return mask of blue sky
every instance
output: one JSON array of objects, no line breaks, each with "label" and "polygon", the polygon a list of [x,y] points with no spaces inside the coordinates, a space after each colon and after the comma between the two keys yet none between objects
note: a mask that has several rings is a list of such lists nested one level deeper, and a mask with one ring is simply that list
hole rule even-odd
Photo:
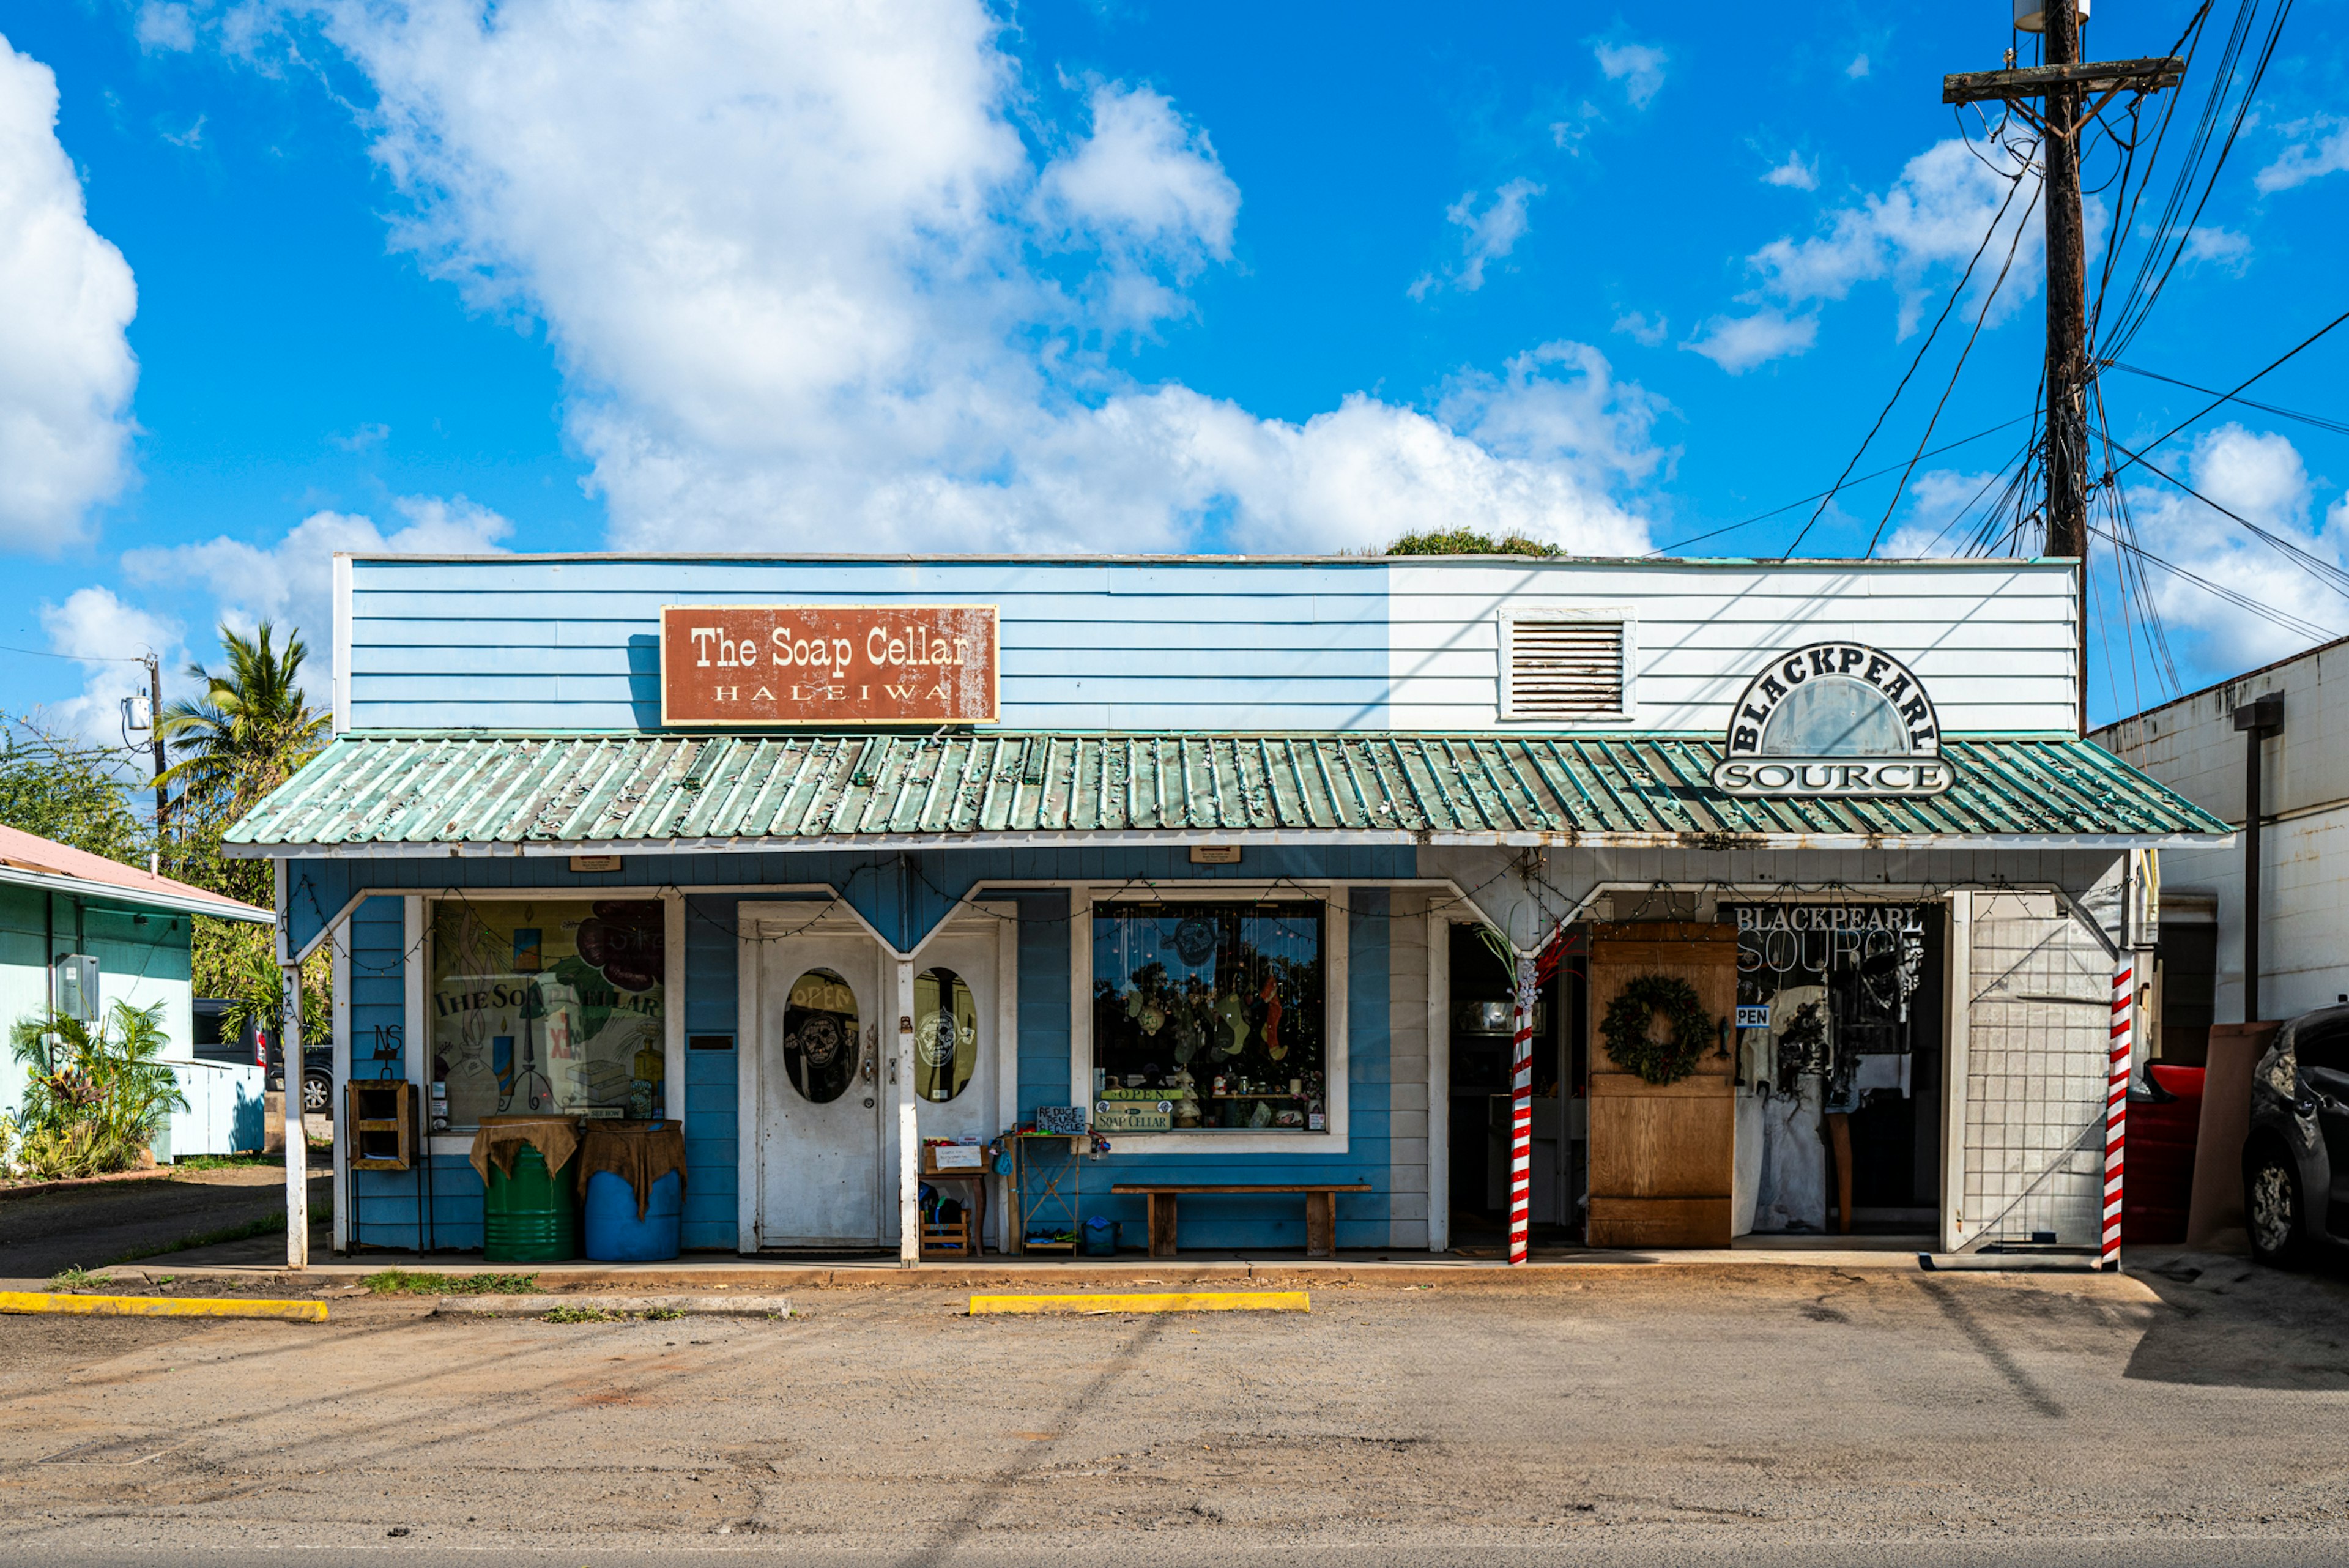
[{"label": "blue sky", "polygon": [[[72,657],[7,659],[0,701],[105,732],[137,651],[204,657],[215,620],[298,622],[325,670],[326,556],[334,548],[1095,549],[1325,550],[1375,545],[1411,526],[1517,527],[1586,552],[1769,555],[1950,549],[1965,504],[2013,465],[2024,424],[1920,462],[1896,505],[1891,479],[1716,535],[1826,487],[1843,471],[1987,234],[1985,257],[1858,471],[2026,415],[2036,395],[2042,312],[2033,178],[1994,233],[2014,155],[1938,101],[1944,70],[1993,68],[2014,36],[2001,0],[1910,7],[1297,6],[906,1],[892,7],[533,0],[481,5],[31,0],[0,31],[0,535],[19,587],[0,645]],[[2338,0],[2300,0],[2189,244],[2124,361],[2200,386],[2229,387],[2342,311],[2349,216],[2349,10]],[[2349,628],[2349,602],[2323,577],[2140,468],[2125,491],[2145,547],[2236,596],[2149,574],[2181,681],[2199,685]],[[2323,426],[2233,407],[2168,437],[2154,462],[2321,562],[2349,563],[2349,450]],[[2160,699],[2167,676],[2103,574],[2091,710],[2099,720]],[[2341,420],[2344,327],[2246,395]],[[2114,437],[2140,447],[2209,400],[2117,371],[2105,384]],[[2088,32],[2098,57],[2161,53],[2192,7],[2110,1]],[[2216,9],[2172,141],[2199,111],[2236,0]],[[2112,216],[2118,151],[2091,149],[2092,227]],[[2174,159],[2119,252],[2133,272]]]}]

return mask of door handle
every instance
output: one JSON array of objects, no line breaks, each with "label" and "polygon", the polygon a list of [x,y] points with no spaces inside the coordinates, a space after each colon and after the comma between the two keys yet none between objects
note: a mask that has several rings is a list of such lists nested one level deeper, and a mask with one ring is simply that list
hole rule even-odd
[{"label": "door handle", "polygon": [[863,1055],[861,1069],[862,1077],[868,1084],[873,1081],[874,1075],[873,1060],[869,1053]]}]

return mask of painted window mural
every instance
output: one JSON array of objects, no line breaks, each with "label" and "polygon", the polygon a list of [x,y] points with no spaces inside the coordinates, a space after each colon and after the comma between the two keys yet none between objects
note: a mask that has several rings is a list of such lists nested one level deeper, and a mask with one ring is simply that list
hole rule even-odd
[{"label": "painted window mural", "polygon": [[445,1092],[450,1129],[473,1128],[485,1116],[543,1113],[602,1117],[658,1118],[667,1115],[664,1044],[665,935],[663,907],[654,899],[442,901],[432,905],[430,959],[432,1074],[436,1101]]},{"label": "painted window mural", "polygon": [[1097,906],[1093,921],[1093,1125],[1107,1133],[1180,1130],[1326,1132],[1326,1015],[1322,905],[1307,902],[1160,903]]},{"label": "painted window mural", "polygon": [[915,979],[916,1053],[915,1057],[916,1093],[931,1103],[951,1102],[968,1086],[977,1064],[978,1046],[978,1007],[969,984],[951,969],[934,968],[922,971]]}]

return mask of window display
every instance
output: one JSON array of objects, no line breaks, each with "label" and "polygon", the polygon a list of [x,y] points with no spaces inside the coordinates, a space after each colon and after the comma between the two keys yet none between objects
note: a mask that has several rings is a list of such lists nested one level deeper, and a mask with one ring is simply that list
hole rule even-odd
[{"label": "window display", "polygon": [[798,977],[787,995],[784,1020],[783,1058],[787,1078],[802,1097],[814,1104],[827,1104],[839,1098],[855,1079],[864,1062],[864,1048],[855,995],[847,981],[833,969],[814,969]]},{"label": "window display", "polygon": [[665,1074],[665,928],[663,906],[656,899],[561,900],[438,900],[432,907],[429,974],[432,1080],[445,1089],[449,1130],[472,1129],[485,1115],[550,1113],[597,1117],[660,1118],[667,1114]]},{"label": "window display", "polygon": [[1831,1147],[1847,1165],[1850,1116],[1869,1105],[1912,1096],[1915,1008],[1925,953],[1924,911],[1920,906],[1790,904],[1724,908],[1738,924],[1737,1076],[1742,1101],[1753,1101],[1759,1157],[1752,1231],[1769,1232],[1816,1232],[1827,1225],[1828,1180],[1848,1181],[1850,1172],[1829,1168]]},{"label": "window display", "polygon": [[915,1079],[916,1095],[932,1104],[953,1101],[969,1083],[978,1060],[978,1007],[969,985],[951,969],[934,968],[922,971],[915,979],[916,1056]]},{"label": "window display", "polygon": [[1120,903],[1097,906],[1093,920],[1093,1127],[1107,1133],[1181,1130],[1319,1133],[1327,1130],[1323,907],[1316,902]]}]

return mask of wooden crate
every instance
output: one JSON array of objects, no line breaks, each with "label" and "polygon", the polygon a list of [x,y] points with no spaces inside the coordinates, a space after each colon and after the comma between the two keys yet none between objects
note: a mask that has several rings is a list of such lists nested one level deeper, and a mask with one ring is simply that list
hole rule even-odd
[{"label": "wooden crate", "polygon": [[351,1141],[349,1168],[358,1170],[405,1170],[411,1168],[419,1153],[418,1095],[415,1085],[403,1081],[365,1081],[347,1080],[347,1125]]},{"label": "wooden crate", "polygon": [[923,1256],[944,1255],[964,1258],[972,1256],[971,1224],[969,1217],[966,1215],[952,1220],[938,1222],[924,1222],[921,1227],[921,1252]]}]

